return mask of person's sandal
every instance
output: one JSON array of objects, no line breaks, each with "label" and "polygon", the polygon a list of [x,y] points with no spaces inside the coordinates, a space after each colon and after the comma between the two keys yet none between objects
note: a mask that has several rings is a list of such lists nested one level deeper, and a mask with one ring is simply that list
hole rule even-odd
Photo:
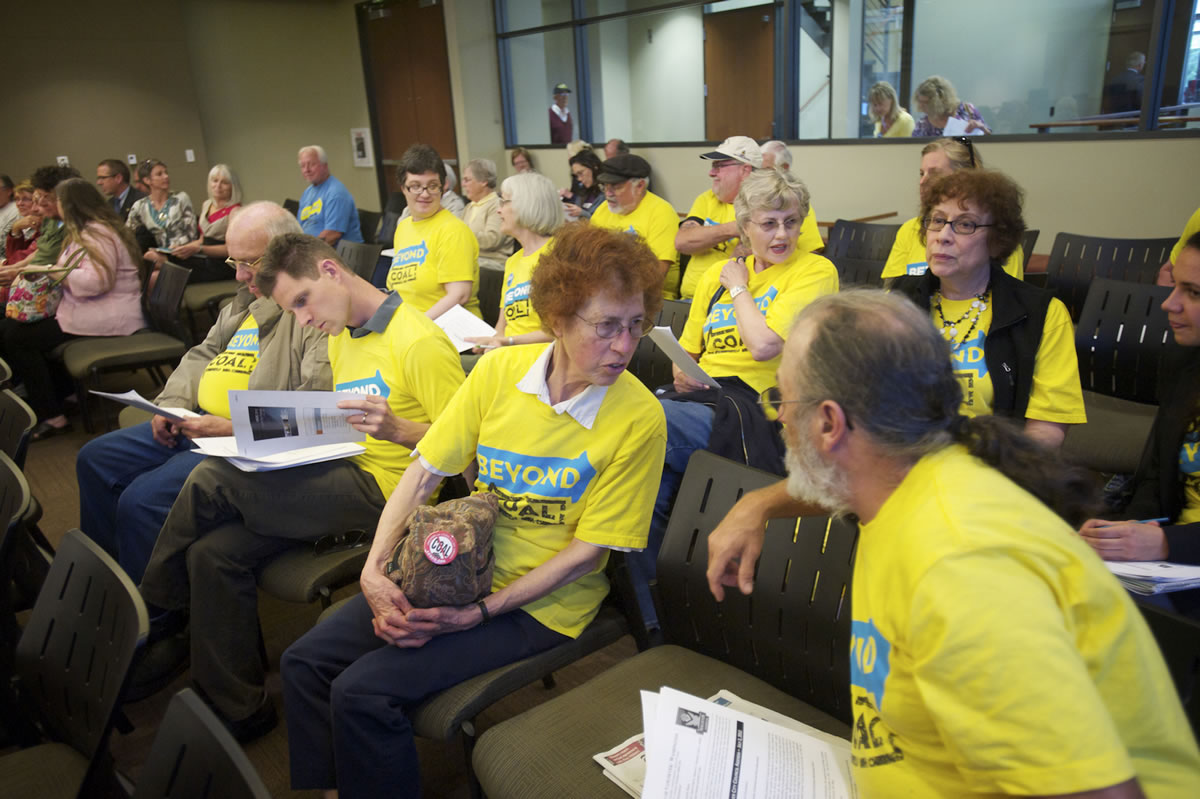
[{"label": "person's sandal", "polygon": [[33,429],[30,437],[32,441],[41,441],[54,436],[70,432],[72,428],[70,422],[62,427],[56,427],[44,421],[37,424]]}]

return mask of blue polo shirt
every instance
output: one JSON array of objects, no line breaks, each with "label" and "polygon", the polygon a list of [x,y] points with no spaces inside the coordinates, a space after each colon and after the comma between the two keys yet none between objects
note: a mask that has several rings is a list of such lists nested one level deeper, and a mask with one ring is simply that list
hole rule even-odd
[{"label": "blue polo shirt", "polygon": [[319,185],[309,185],[304,191],[300,200],[300,206],[297,216],[303,231],[307,234],[316,236],[326,229],[340,232],[347,241],[363,243],[358,214],[353,197],[339,180],[331,175]]}]

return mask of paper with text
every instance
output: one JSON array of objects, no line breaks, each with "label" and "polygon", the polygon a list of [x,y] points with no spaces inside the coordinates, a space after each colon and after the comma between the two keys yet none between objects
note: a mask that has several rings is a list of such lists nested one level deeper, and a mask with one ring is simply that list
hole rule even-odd
[{"label": "paper with text", "polygon": [[363,394],[351,392],[312,391],[274,391],[230,390],[229,395],[230,412],[237,446],[236,456],[255,458],[286,451],[321,445],[365,441],[366,434],[355,429],[349,422],[348,417],[361,415],[361,411],[338,409],[337,402],[366,399]]}]

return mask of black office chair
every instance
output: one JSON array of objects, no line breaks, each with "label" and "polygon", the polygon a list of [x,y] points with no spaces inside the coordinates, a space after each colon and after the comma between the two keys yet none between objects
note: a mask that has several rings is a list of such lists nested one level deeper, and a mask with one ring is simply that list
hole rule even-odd
[{"label": "black office chair", "polygon": [[362,210],[364,209],[357,209],[360,225],[360,230],[363,238],[363,242],[367,244],[373,244],[377,242],[377,236],[382,216],[381,212]]},{"label": "black office chair", "polygon": [[371,280],[379,260],[380,253],[384,248],[382,244],[353,242],[343,239],[339,240],[335,248],[338,255],[346,265],[359,276],[368,281]]},{"label": "black office chair", "polygon": [[1132,283],[1096,277],[1089,288],[1075,331],[1075,343],[1087,420],[1087,424],[1069,426],[1062,453],[1069,460],[1103,474],[1131,474],[1136,470],[1157,409],[1157,390],[1161,360],[1167,347],[1174,347],[1166,317],[1161,305],[1171,289],[1144,283]]},{"label": "black office chair", "polygon": [[504,271],[487,266],[479,266],[478,300],[483,320],[494,328],[498,323],[503,290]]},{"label": "black office chair", "polygon": [[[652,391],[659,387],[673,383],[672,365],[669,358],[647,335],[639,341],[629,365],[629,372],[637,377]],[[681,336],[692,305],[692,301],[680,300],[664,300],[662,309],[656,322],[656,326],[669,326],[677,338]]]},{"label": "black office chair", "polygon": [[173,697],[159,727],[145,764],[136,783],[132,799],[217,799],[270,799],[270,793],[240,746],[209,707],[190,689],[184,689]]},{"label": "black office chair", "polygon": [[851,719],[849,675],[850,614],[848,601],[857,533],[855,526],[822,518],[775,520],[768,526],[752,598],[730,589],[723,604],[712,599],[707,582],[707,536],[744,492],[776,482],[778,478],[700,450],[691,457],[658,559],[656,588],[666,644],[637,654],[581,686],[487,730],[480,738],[473,756],[475,773],[490,799],[534,799],[569,796],[624,797],[592,761],[592,755],[624,740],[643,726],[639,690],[657,691],[664,684],[703,698],[724,689],[830,733],[847,738]]},{"label": "black office chair", "polygon": [[838,271],[839,279],[839,285],[840,289],[870,287],[879,288],[883,286],[884,280],[882,276],[885,265],[885,260],[869,260],[844,256],[838,256],[832,259]]},{"label": "black office chair", "polygon": [[1139,607],[1159,646],[1194,734],[1200,739],[1200,622],[1161,608],[1138,602]]},{"label": "black office chair", "polygon": [[0,757],[0,784],[14,795],[44,798],[99,795],[98,784],[105,776],[100,767],[115,713],[123,694],[134,654],[146,641],[149,626],[146,608],[135,586],[117,563],[77,529],[65,534],[44,587],[25,626],[16,650],[15,667],[19,699],[43,732],[47,742]]},{"label": "black office chair", "polygon": [[284,200],[281,206],[293,216],[297,216],[299,211],[299,200],[289,198]]},{"label": "black office chair", "polygon": [[1022,237],[1021,245],[1024,267],[1027,272],[1030,260],[1034,253],[1034,248],[1041,232],[1037,229],[1027,229]]},{"label": "black office chair", "polygon": [[823,255],[836,262],[840,258],[859,259],[867,261],[886,261],[894,243],[900,224],[878,224],[855,222],[843,219],[837,219],[830,231]]},{"label": "black office chair", "polygon": [[1160,267],[1167,261],[1176,240],[1172,238],[1142,239],[1118,239],[1058,233],[1047,266],[1047,287],[1067,306],[1073,320],[1078,320],[1091,283],[1094,278],[1106,278],[1130,282],[1154,284]]}]

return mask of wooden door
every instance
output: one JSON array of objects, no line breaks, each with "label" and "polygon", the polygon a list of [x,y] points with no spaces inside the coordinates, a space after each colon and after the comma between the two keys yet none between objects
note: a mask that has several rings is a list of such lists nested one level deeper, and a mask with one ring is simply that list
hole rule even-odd
[{"label": "wooden door", "polygon": [[773,5],[754,7],[704,15],[706,106],[706,138],[710,141],[720,141],[732,135],[745,135],[760,139],[773,138],[774,100],[774,31],[776,10]]},{"label": "wooden door", "polygon": [[369,105],[377,131],[376,154],[387,193],[400,190],[395,174],[395,165],[408,147],[416,143],[428,144],[436,149],[443,159],[456,160],[457,154],[448,57],[442,4],[426,4],[413,0],[398,1],[361,10],[359,20],[363,43]]}]

